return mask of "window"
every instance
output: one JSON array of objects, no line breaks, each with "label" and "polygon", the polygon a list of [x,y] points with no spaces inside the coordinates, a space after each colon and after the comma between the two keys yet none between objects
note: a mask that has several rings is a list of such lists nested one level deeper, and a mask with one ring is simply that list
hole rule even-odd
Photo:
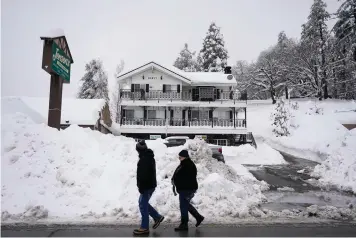
[{"label": "window", "polygon": [[146,90],[145,89],[146,85],[144,84],[134,84],[134,91],[136,92],[141,90],[142,89]]},{"label": "window", "polygon": [[199,95],[201,99],[210,99],[214,98],[214,88],[210,87],[212,88],[199,88]]},{"label": "window", "polygon": [[172,85],[166,84],[165,86],[165,90],[168,92],[173,91],[177,91],[177,85]]},{"label": "window", "polygon": [[195,110],[196,111],[191,111],[191,119],[195,119],[198,120],[199,118],[199,111]]},{"label": "window", "polygon": [[200,116],[199,114],[200,118],[199,116],[200,120],[209,120],[209,111],[200,111]]},{"label": "window", "polygon": [[126,119],[134,119],[134,110],[125,110],[125,115]]},{"label": "window", "polygon": [[156,111],[154,110],[147,110],[147,119],[156,119]]},{"label": "window", "polygon": [[169,139],[168,142],[174,144],[184,145],[186,143],[186,139],[175,139],[171,138],[173,139]]}]

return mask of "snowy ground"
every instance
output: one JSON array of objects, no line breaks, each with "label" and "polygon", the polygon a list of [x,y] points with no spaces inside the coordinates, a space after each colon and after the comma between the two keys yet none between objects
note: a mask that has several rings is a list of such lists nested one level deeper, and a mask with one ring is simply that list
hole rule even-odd
[{"label": "snowy ground", "polygon": [[[99,132],[72,126],[65,130],[60,132],[43,124],[36,124],[27,115],[17,113],[2,117],[2,154],[1,158],[2,170],[2,222],[26,221],[30,220],[74,222],[108,222],[131,223],[139,221],[138,198],[139,194],[136,185],[136,172],[137,154],[134,140],[124,137],[115,137],[111,135],[104,135]],[[266,183],[258,181],[241,165],[234,168],[219,162],[212,158],[206,144],[200,141],[191,141],[187,146],[197,165],[198,171],[199,189],[193,201],[195,205],[207,218],[207,222],[231,222],[237,218],[252,217],[251,210],[263,201],[264,197],[262,191],[268,188]],[[170,178],[175,168],[179,163],[177,155],[182,148],[167,148],[161,141],[148,141],[149,147],[153,149],[156,157],[158,186],[151,202],[167,218],[167,222],[179,222],[178,198],[173,196]]]},{"label": "snowy ground", "polygon": [[[296,127],[291,127],[291,135],[287,137],[275,137],[272,133],[272,122],[269,117],[274,110],[274,106],[269,102],[262,101],[258,103],[254,102],[248,106],[248,124],[249,130],[253,132],[254,136],[260,138],[273,147],[277,149],[299,157],[321,162],[314,170],[314,176],[318,178],[321,185],[334,185],[343,190],[352,191],[356,194],[356,134],[355,130],[349,131],[341,124],[356,124],[356,101],[351,101],[331,100],[321,101],[309,100],[297,100],[299,107],[297,110],[290,108],[291,113],[294,115],[292,122]],[[297,101],[291,99],[291,103]]]},{"label": "snowy ground", "polygon": [[[7,114],[3,109],[1,121],[1,135],[2,223],[20,222],[67,223],[135,223],[139,222],[138,193],[136,186],[136,172],[137,154],[134,140],[124,137],[116,137],[73,126],[60,132],[43,124],[34,123],[34,115],[14,114]],[[264,206],[271,198],[265,195],[269,186],[264,182],[259,182],[243,164],[267,166],[285,166],[286,162],[278,151],[272,149],[269,145],[293,154],[322,162],[314,169],[313,174],[321,185],[335,185],[344,190],[355,191],[356,183],[355,175],[356,145],[355,141],[356,135],[355,130],[349,132],[340,124],[341,120],[351,122],[355,112],[343,112],[342,117],[335,110],[347,111],[356,107],[354,102],[322,102],[319,106],[325,109],[322,115],[312,113],[311,106],[315,107],[314,102],[300,102],[300,107],[295,113],[295,122],[300,126],[287,138],[277,138],[273,136],[269,118],[273,106],[267,104],[253,105],[249,108],[248,121],[249,129],[260,138],[257,150],[248,145],[237,147],[223,147],[226,164],[220,163],[213,159],[205,144],[199,141],[191,141],[186,145],[197,165],[198,170],[199,190],[193,200],[194,205],[206,216],[206,223],[235,223],[239,221],[260,218],[291,218],[302,219],[311,218],[356,219],[356,208],[318,203],[298,209],[293,208],[277,211]],[[155,151],[158,186],[151,202],[167,218],[166,222],[179,222],[178,198],[173,196],[170,179],[175,168],[178,164],[177,154],[184,147],[168,148],[159,140],[146,142]],[[283,196],[282,202],[288,202],[293,193],[292,188],[282,187],[276,191]],[[311,192],[310,197],[316,197]]]},{"label": "snowy ground", "polygon": [[265,165],[278,164],[282,164],[286,163],[282,156],[279,152],[272,148],[264,142],[258,140],[257,142],[258,146],[257,149],[248,144],[237,147],[223,147],[223,153],[226,161],[229,165],[236,164],[256,164]]}]

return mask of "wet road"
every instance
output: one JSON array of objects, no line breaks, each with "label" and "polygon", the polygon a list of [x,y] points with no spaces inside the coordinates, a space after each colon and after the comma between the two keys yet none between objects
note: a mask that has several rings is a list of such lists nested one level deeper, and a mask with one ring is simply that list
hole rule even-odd
[{"label": "wet road", "polygon": [[[241,236],[248,237],[254,237],[258,236],[263,237],[304,237],[308,236],[331,237],[348,237],[356,235],[356,225],[349,223],[337,223],[331,224],[280,224],[264,226],[255,225],[233,226],[203,226],[199,228],[192,228],[187,232],[175,232],[171,226],[162,226],[155,230],[151,230],[150,237],[187,237],[191,236],[200,237],[218,237],[216,236],[233,237]],[[2,227],[1,236],[4,237],[87,237],[127,237],[132,236],[133,227],[127,226],[113,227],[73,226],[71,227],[34,227],[24,228]]]},{"label": "wet road", "polygon": [[266,165],[262,166],[256,165],[244,165],[258,180],[262,180],[266,182],[270,185],[270,190],[265,192],[264,193],[268,201],[260,206],[270,210],[277,211],[297,209],[303,209],[312,205],[317,205],[324,206],[328,205],[341,208],[345,208],[356,205],[356,196],[349,193],[337,191],[336,189],[328,188],[328,190],[317,186],[307,181],[312,178],[310,174],[313,169],[318,163],[313,161],[297,158],[285,153],[281,153],[288,164],[276,165]]},{"label": "wet road", "polygon": [[312,185],[306,181],[311,178],[310,173],[312,170],[318,163],[308,160],[297,158],[293,156],[283,153],[281,153],[288,164],[274,165],[264,165],[262,168],[258,165],[245,165],[254,176],[259,180],[263,180],[269,184],[270,184],[270,190],[276,190],[279,188],[287,187],[292,188],[297,192],[304,192],[314,190],[322,190],[318,187]]}]

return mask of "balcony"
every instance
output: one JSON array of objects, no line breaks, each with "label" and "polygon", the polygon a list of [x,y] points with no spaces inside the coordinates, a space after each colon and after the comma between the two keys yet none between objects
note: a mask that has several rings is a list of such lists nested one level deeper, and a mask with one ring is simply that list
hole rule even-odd
[{"label": "balcony", "polygon": [[193,90],[185,91],[184,90],[179,92],[177,91],[171,91],[153,90],[146,92],[144,90],[132,92],[131,90],[122,89],[120,92],[120,98],[124,100],[141,100],[145,101],[150,100],[167,100],[171,101],[175,100],[192,101],[221,101],[228,100],[239,101],[238,94],[231,91],[223,91],[218,89],[214,89],[209,92],[199,92]]},{"label": "balcony", "polygon": [[225,119],[203,120],[197,120],[191,119],[193,120],[177,119],[153,119],[133,118],[131,119],[123,118],[121,122],[121,126],[140,126],[163,127],[195,127],[228,128],[246,128],[246,119],[234,119],[236,120],[229,119]]}]

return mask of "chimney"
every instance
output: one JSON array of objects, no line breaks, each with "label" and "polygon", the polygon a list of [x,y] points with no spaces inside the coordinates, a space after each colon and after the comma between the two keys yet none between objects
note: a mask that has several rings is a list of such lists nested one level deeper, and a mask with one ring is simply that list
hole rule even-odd
[{"label": "chimney", "polygon": [[224,74],[231,74],[231,66],[226,66],[224,70]]}]

